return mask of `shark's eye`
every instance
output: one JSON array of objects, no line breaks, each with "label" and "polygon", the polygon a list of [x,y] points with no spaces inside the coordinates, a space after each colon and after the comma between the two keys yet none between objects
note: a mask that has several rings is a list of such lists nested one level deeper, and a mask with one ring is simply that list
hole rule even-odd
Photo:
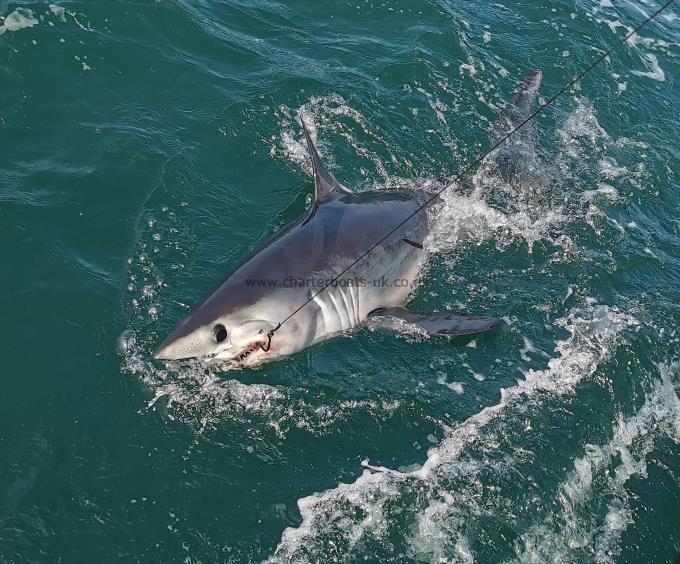
[{"label": "shark's eye", "polygon": [[218,324],[213,327],[212,333],[216,342],[223,342],[227,337],[227,331],[223,324]]}]

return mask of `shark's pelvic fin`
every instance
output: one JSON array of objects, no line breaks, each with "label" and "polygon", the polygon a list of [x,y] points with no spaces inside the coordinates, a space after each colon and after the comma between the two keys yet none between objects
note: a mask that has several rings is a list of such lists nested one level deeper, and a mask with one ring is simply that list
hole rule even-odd
[{"label": "shark's pelvic fin", "polygon": [[303,119],[301,121],[310,157],[312,162],[313,172],[315,183],[315,204],[321,203],[329,199],[335,193],[351,193],[351,191],[345,187],[333,177],[323,164],[313,143]]},{"label": "shark's pelvic fin", "polygon": [[419,327],[431,335],[446,335],[450,336],[480,333],[495,329],[503,325],[503,321],[497,318],[448,314],[444,313],[413,313],[403,308],[392,308],[386,309],[382,308],[369,313],[369,321],[374,324],[392,329],[395,328],[394,320],[400,320]]}]

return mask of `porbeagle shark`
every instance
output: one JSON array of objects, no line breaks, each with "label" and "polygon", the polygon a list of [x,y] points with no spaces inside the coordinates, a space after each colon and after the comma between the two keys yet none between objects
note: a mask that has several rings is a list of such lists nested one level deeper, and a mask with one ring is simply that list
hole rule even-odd
[{"label": "porbeagle shark", "polygon": [[[208,363],[219,362],[224,369],[254,366],[293,354],[314,344],[370,322],[393,328],[404,323],[414,325],[431,335],[465,335],[489,331],[503,324],[498,318],[434,313],[414,313],[403,308],[426,262],[423,242],[429,233],[428,216],[421,207],[428,195],[418,191],[376,191],[353,193],[332,176],[323,164],[303,121],[303,129],[313,169],[315,196],[311,208],[248,256],[203,300],[188,314],[161,344],[154,354],[155,359],[172,360],[196,359]],[[540,81],[540,70],[524,81],[514,99],[507,117],[510,123],[520,123],[526,116]],[[330,287],[321,288],[351,265]],[[401,222],[402,226],[385,238]],[[363,256],[379,240],[377,247]]]}]

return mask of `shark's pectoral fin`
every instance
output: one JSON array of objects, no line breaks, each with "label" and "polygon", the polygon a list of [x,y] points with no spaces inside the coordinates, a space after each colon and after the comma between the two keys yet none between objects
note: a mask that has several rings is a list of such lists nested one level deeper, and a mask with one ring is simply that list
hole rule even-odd
[{"label": "shark's pectoral fin", "polygon": [[448,314],[444,313],[413,313],[403,308],[377,309],[369,314],[369,320],[372,324],[386,327],[391,329],[395,328],[395,320],[418,326],[430,335],[465,335],[486,332],[497,328],[503,325],[503,321],[497,318]]}]

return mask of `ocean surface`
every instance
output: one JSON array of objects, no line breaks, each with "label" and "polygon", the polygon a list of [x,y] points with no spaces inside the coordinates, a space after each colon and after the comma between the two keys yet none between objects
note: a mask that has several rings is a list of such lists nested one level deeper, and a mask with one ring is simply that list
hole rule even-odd
[{"label": "ocean surface", "polygon": [[366,0],[332,1],[102,0],[49,2],[0,0],[0,367],[0,562],[571,562],[672,563],[680,552],[680,5],[674,4],[535,120],[530,173],[507,181],[488,160],[446,191],[433,216],[428,267],[408,306],[417,311],[465,311],[504,318],[505,329],[475,338],[447,339],[363,329],[254,370],[223,373],[192,365],[166,365],[150,357],[160,340],[243,256],[309,207],[313,185],[299,121],[306,120],[331,171],[355,192],[403,187],[437,189],[491,145],[493,127],[525,73],[543,68],[543,102],[661,5],[658,0]]}]

